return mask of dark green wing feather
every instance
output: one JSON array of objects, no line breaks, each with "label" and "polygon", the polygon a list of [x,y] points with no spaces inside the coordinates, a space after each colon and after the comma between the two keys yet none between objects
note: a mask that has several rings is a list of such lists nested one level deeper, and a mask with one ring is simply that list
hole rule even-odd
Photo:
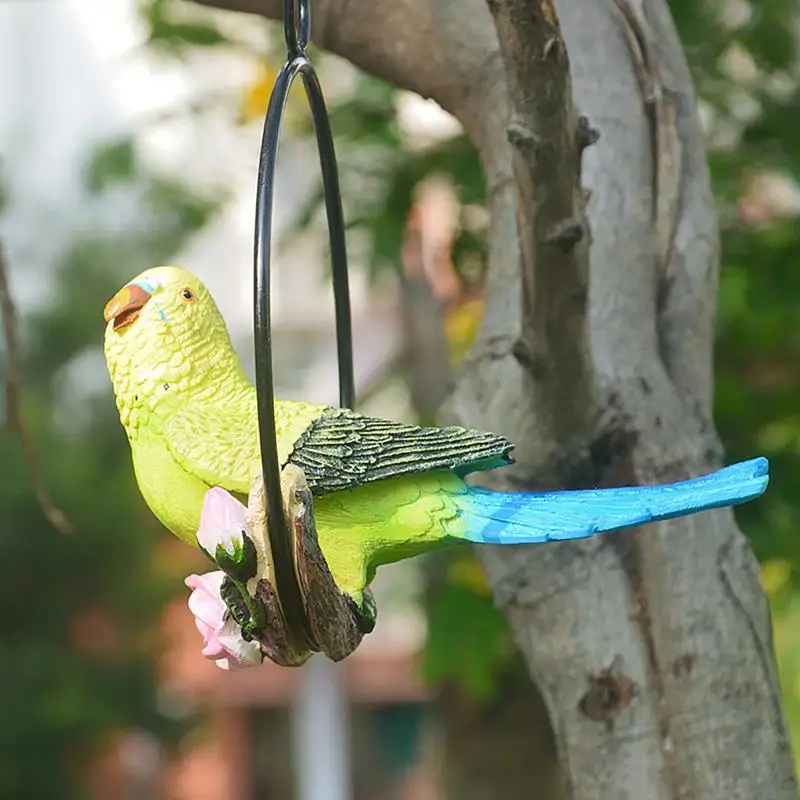
[{"label": "dark green wing feather", "polygon": [[298,439],[287,461],[303,469],[312,493],[316,495],[353,488],[366,483],[393,477],[442,469],[451,469],[461,474],[511,463],[510,451],[514,448],[508,440],[495,434],[456,427],[427,428],[362,416],[347,409],[331,408],[323,413]]}]

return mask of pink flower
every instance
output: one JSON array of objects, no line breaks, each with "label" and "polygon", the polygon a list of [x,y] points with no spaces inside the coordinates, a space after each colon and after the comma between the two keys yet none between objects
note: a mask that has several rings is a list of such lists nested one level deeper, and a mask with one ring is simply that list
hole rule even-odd
[{"label": "pink flower", "polygon": [[186,578],[185,583],[192,591],[188,601],[188,605],[195,618],[196,627],[204,639],[205,645],[202,651],[203,656],[215,662],[218,667],[225,669],[256,665],[262,663],[263,655],[258,643],[245,641],[240,627],[230,615],[226,606],[220,595],[220,589],[226,574],[221,571],[214,571],[200,575],[192,574]]},{"label": "pink flower", "polygon": [[197,537],[198,543],[205,553],[225,572],[240,581],[244,582],[255,576],[257,569],[257,556],[254,544],[250,535],[246,517],[246,507],[223,488],[213,487],[207,491],[205,495]]},{"label": "pink flower", "polygon": [[245,516],[246,508],[228,492],[218,487],[213,487],[207,491],[205,495],[197,537],[198,542],[204,550],[214,557],[218,547],[222,547],[229,556],[234,557],[242,550],[247,532],[247,525]]}]

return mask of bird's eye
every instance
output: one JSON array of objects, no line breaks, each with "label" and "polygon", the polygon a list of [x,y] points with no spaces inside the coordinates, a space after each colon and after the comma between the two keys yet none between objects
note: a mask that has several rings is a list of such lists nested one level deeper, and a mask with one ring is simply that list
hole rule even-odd
[{"label": "bird's eye", "polygon": [[188,288],[181,289],[181,296],[188,301],[194,300],[194,295],[192,291]]}]

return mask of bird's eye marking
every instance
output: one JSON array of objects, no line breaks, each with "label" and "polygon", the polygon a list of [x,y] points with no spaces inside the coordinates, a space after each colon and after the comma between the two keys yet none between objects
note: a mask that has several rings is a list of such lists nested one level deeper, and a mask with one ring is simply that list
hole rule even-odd
[{"label": "bird's eye marking", "polygon": [[163,390],[167,391],[168,390],[170,386],[169,383],[164,383],[163,386]]},{"label": "bird's eye marking", "polygon": [[180,293],[183,298],[188,301],[191,301],[195,299],[192,291],[188,288],[183,288]]}]

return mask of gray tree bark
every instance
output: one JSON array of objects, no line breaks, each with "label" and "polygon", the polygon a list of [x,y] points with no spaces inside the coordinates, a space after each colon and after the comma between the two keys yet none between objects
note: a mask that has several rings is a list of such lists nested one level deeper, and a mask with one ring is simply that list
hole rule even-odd
[{"label": "gray tree bark", "polygon": [[[459,119],[479,153],[487,179],[490,216],[488,289],[485,321],[445,415],[464,424],[496,430],[516,442],[517,466],[487,477],[495,487],[538,488],[645,483],[695,475],[720,465],[721,451],[712,420],[713,344],[718,263],[716,218],[691,82],[665,0],[555,0],[460,0],[320,0],[314,4],[314,41],[377,76],[434,99]],[[728,509],[581,542],[518,549],[482,548],[479,553],[550,716],[566,798],[611,800],[785,800],[798,794],[773,657],[769,613],[751,550]],[[279,18],[280,0],[198,0],[206,4]],[[494,764],[475,747],[462,766],[478,777]],[[500,795],[551,798],[531,769],[529,792]],[[599,142],[580,153],[593,137],[581,114],[601,133]],[[531,726],[543,725],[532,711]]]}]

